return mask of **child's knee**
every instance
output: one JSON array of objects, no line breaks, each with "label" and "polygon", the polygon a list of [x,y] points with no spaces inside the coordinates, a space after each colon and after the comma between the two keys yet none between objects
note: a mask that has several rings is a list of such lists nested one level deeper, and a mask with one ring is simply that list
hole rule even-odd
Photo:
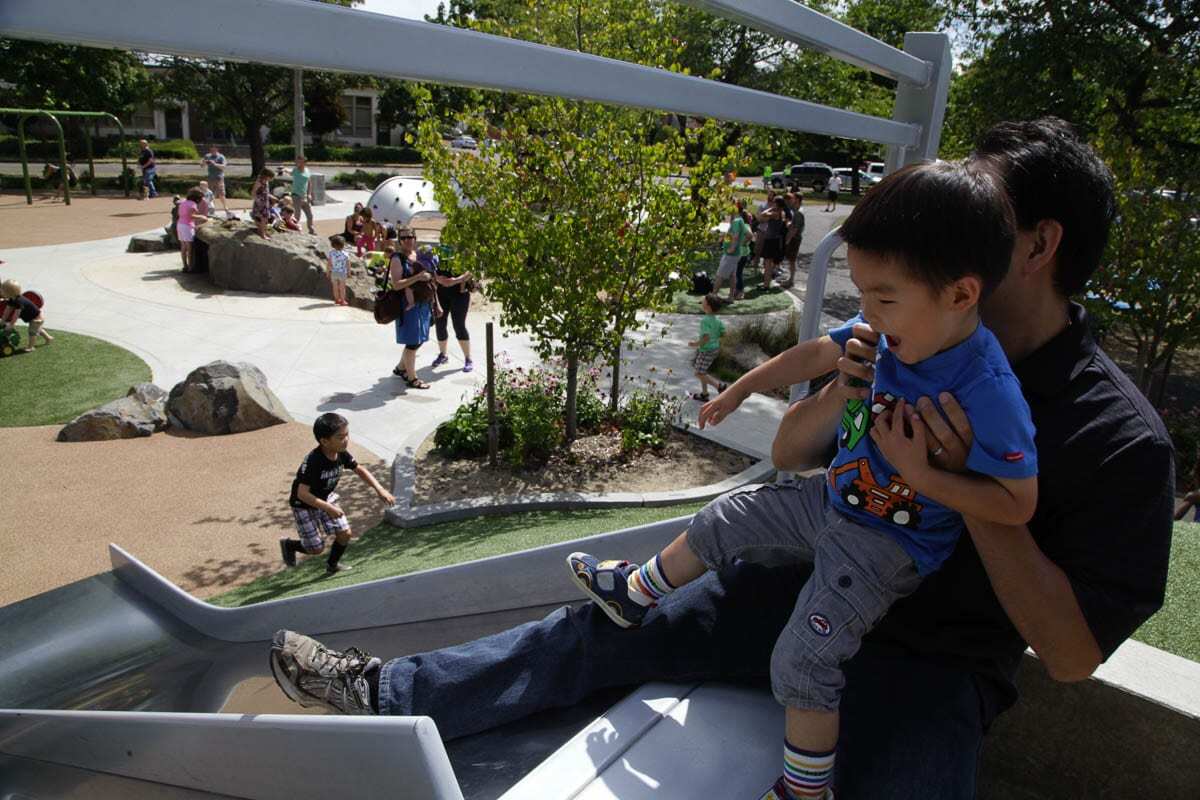
[{"label": "child's knee", "polygon": [[351,541],[352,535],[351,529],[347,528],[347,529],[336,534],[335,540],[338,544],[345,545]]},{"label": "child's knee", "polygon": [[837,711],[845,680],[839,660],[828,657],[828,651],[814,650],[803,636],[797,636],[791,629],[785,629],[777,641],[770,661],[770,675],[772,692],[777,702],[787,707],[808,710]]}]

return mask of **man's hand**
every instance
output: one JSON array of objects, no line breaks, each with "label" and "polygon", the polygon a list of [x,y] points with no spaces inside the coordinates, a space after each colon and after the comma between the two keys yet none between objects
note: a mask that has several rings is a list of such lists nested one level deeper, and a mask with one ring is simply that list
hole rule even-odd
[{"label": "man's hand", "polygon": [[930,459],[938,468],[953,472],[963,472],[966,468],[966,461],[973,442],[973,434],[969,419],[954,397],[948,392],[942,392],[938,398],[941,410],[927,397],[920,397],[916,404],[916,414],[910,421],[914,429],[922,428],[930,451]]},{"label": "man's hand", "polygon": [[899,398],[893,410],[874,417],[869,434],[885,457],[910,484],[920,483],[921,476],[930,468],[925,425],[908,424],[913,418],[912,407]]},{"label": "man's hand", "polygon": [[726,417],[737,409],[745,399],[745,395],[731,386],[715,398],[702,406],[698,415],[698,428],[703,429],[708,425],[717,425]]},{"label": "man's hand", "polygon": [[390,506],[395,504],[395,498],[393,494],[385,490],[382,490],[377,493],[379,497],[386,505]]}]

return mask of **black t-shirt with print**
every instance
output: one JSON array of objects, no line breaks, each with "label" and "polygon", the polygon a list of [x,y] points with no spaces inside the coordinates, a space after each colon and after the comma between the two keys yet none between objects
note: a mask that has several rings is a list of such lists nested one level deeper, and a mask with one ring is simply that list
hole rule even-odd
[{"label": "black t-shirt with print", "polygon": [[337,487],[343,469],[355,470],[358,466],[357,462],[349,452],[339,453],[335,461],[326,457],[319,446],[308,453],[299,468],[292,485],[288,504],[295,509],[309,507],[297,497],[300,483],[307,485],[312,495],[321,500],[327,500],[329,496]]},{"label": "black t-shirt with print", "polygon": [[27,298],[23,296],[9,299],[6,302],[10,305],[19,308],[19,319],[24,322],[28,323],[37,319],[41,312],[38,306]]}]

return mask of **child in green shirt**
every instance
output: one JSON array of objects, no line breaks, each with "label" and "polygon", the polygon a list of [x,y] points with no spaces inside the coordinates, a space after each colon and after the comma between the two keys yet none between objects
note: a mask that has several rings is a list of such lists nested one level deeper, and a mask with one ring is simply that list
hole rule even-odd
[{"label": "child in green shirt", "polygon": [[719,394],[727,388],[725,384],[708,375],[708,371],[718,354],[720,347],[720,339],[725,330],[724,324],[715,315],[727,302],[711,292],[701,299],[700,303],[705,315],[700,322],[700,337],[696,340],[688,342],[688,346],[697,348],[693,361],[696,376],[701,382],[701,391],[692,395],[693,399],[705,402],[711,398],[707,390],[709,385],[714,386]]}]

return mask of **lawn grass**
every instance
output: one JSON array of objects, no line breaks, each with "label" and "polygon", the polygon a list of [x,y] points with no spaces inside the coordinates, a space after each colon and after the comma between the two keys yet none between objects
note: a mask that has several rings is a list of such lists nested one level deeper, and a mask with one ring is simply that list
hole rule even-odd
[{"label": "lawn grass", "polygon": [[1200,524],[1180,522],[1175,524],[1166,597],[1163,608],[1137,630],[1133,638],[1153,646],[1200,663]]},{"label": "lawn grass", "polygon": [[305,559],[295,569],[284,569],[212,598],[207,602],[226,607],[240,606],[304,594],[527,549],[635,526],[693,513],[704,504],[692,503],[656,508],[640,507],[563,512],[529,512],[500,517],[484,517],[411,529],[400,529],[384,523],[371,528],[351,545],[345,557],[346,562],[354,567],[353,571],[332,577],[325,577],[325,558],[321,556]]},{"label": "lawn grass", "polygon": [[[39,346],[34,353],[19,353],[0,360],[0,427],[33,426],[65,423],[87,410],[123,396],[133,384],[151,381],[152,374],[149,366],[132,352],[92,337],[50,330],[55,339],[52,344]],[[24,325],[19,325],[22,335],[22,348],[27,342]]]}]

